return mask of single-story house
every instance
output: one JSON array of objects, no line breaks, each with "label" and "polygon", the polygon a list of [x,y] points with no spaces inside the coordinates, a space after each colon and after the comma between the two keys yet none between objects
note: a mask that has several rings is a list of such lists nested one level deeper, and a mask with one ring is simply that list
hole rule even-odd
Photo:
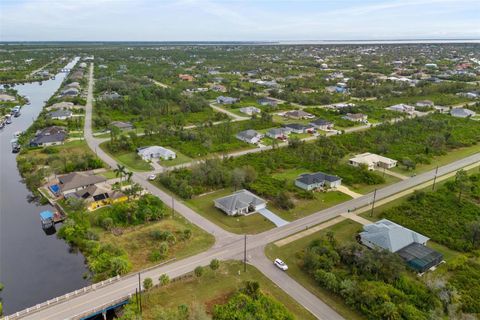
[{"label": "single-story house", "polygon": [[188,81],[190,82],[194,80],[194,77],[192,75],[186,74],[179,74],[178,77],[183,81]]},{"label": "single-story house", "polygon": [[312,126],[317,129],[322,130],[328,130],[332,129],[333,125],[333,123],[329,121],[322,119],[317,119],[309,123]]},{"label": "single-story house", "polygon": [[220,84],[215,84],[211,86],[211,90],[218,92],[226,92],[227,90],[228,89],[224,86]]},{"label": "single-story house", "polygon": [[90,172],[74,172],[59,176],[58,179],[59,183],[58,184],[61,192],[64,196],[70,193],[76,192],[86,188],[106,181],[107,179],[102,176],[97,176]]},{"label": "single-story house", "polygon": [[289,129],[292,133],[302,134],[300,133],[313,133],[315,129],[314,128],[312,125],[305,125],[301,124],[293,123],[291,124],[286,124],[282,127]]},{"label": "single-story house", "polygon": [[109,92],[108,91],[103,93],[102,93],[100,97],[103,100],[116,100],[121,98],[122,96],[116,92],[115,91]]},{"label": "single-story house", "polygon": [[72,111],[68,110],[59,110],[55,111],[48,113],[48,117],[54,120],[66,120],[72,117],[73,115]]},{"label": "single-story house", "polygon": [[322,172],[316,172],[318,173],[307,174],[303,174],[298,177],[295,181],[295,185],[300,188],[309,191],[314,189],[326,187],[331,188],[335,188],[341,185],[341,178],[337,176],[331,175],[326,174]]},{"label": "single-story house", "polygon": [[451,116],[461,118],[473,117],[477,114],[473,111],[465,108],[452,108],[450,112]]},{"label": "single-story house", "polygon": [[349,164],[353,166],[357,167],[361,165],[366,165],[369,170],[373,170],[377,167],[388,169],[395,167],[397,165],[397,161],[392,159],[375,154],[369,152],[357,155],[353,158],[349,159]]},{"label": "single-story house", "polygon": [[53,126],[52,127],[48,127],[41,130],[37,132],[35,136],[30,142],[30,146],[36,147],[63,144],[67,137],[67,133],[65,129],[61,127]]},{"label": "single-story house", "polygon": [[286,139],[291,132],[292,131],[288,128],[272,128],[266,132],[266,136],[271,138],[274,139],[282,139],[282,140]]},{"label": "single-story house", "polygon": [[110,123],[110,126],[113,126],[118,128],[122,130],[129,130],[133,129],[133,124],[132,124],[129,122],[114,121]]},{"label": "single-story house", "polygon": [[243,189],[235,192],[233,194],[214,200],[215,207],[221,210],[230,216],[240,215],[244,215],[258,211],[258,210],[266,208],[266,201],[260,198],[247,190]]},{"label": "single-story house", "polygon": [[248,115],[259,114],[261,113],[261,110],[258,108],[253,106],[249,106],[247,107],[243,107],[238,110],[243,113]]},{"label": "single-story house", "polygon": [[309,113],[302,110],[292,110],[284,113],[284,117],[286,117],[296,119],[311,119],[315,118],[315,116]]},{"label": "single-story house", "polygon": [[364,114],[360,113],[347,113],[346,115],[342,117],[343,119],[348,120],[354,122],[366,122],[368,118],[368,116]]},{"label": "single-story house", "polygon": [[82,199],[86,202],[88,210],[92,211],[102,207],[116,203],[127,201],[128,198],[123,192],[111,190],[100,186],[95,185],[91,185],[83,189],[67,194],[65,198],[73,198]]},{"label": "single-story house", "polygon": [[405,113],[412,114],[415,110],[416,109],[412,106],[405,104],[398,104],[385,108],[388,110]]},{"label": "single-story house", "polygon": [[418,107],[432,107],[434,106],[434,102],[429,100],[421,100],[423,101],[418,101],[415,105]]},{"label": "single-story house", "polygon": [[423,272],[441,263],[443,259],[443,255],[427,247],[426,244],[429,238],[421,234],[397,224],[387,219],[383,219],[374,223],[363,226],[364,231],[359,234],[359,239],[362,244],[372,249],[382,249],[390,252],[399,254],[411,268],[419,272]]},{"label": "single-story house", "polygon": [[8,94],[0,94],[0,102],[11,102],[16,101],[16,98],[15,97]]},{"label": "single-story house", "polygon": [[220,104],[233,104],[235,103],[240,99],[236,98],[223,96],[219,96],[218,98],[217,96],[216,102]]},{"label": "single-story house", "polygon": [[158,159],[160,158],[166,160],[175,159],[176,157],[176,153],[170,150],[160,146],[148,146],[150,147],[138,148],[137,150],[137,154],[144,160]]},{"label": "single-story house", "polygon": [[251,129],[243,131],[237,133],[236,138],[242,141],[252,144],[257,144],[263,137],[263,135],[256,131]]},{"label": "single-story house", "polygon": [[258,103],[263,106],[270,105],[268,106],[273,106],[273,107],[277,106],[279,102],[276,100],[268,97],[264,97],[257,100]]},{"label": "single-story house", "polygon": [[64,90],[63,90],[61,94],[63,96],[77,96],[79,94],[79,90],[76,88],[68,88]]},{"label": "single-story house", "polygon": [[[46,110],[63,109],[71,109],[75,107],[75,106],[73,102],[62,101],[54,104],[46,108]],[[80,108],[84,106],[78,106]]]}]

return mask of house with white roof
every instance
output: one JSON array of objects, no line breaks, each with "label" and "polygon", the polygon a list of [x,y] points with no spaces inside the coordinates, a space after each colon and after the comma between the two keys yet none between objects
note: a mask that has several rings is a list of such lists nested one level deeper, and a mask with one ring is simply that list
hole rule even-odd
[{"label": "house with white roof", "polygon": [[477,114],[473,111],[465,108],[452,108],[450,112],[451,116],[461,118],[466,118],[475,116]]},{"label": "house with white roof", "polygon": [[397,165],[397,161],[392,159],[375,154],[367,152],[362,154],[357,155],[353,158],[349,159],[349,164],[356,167],[363,165],[366,165],[369,170],[373,170],[377,167],[388,169],[395,167]]},{"label": "house with white roof", "polygon": [[410,114],[412,114],[415,110],[415,108],[416,107],[405,104],[398,104],[385,108],[388,110],[405,113]]},{"label": "house with white roof", "polygon": [[261,112],[262,111],[258,108],[253,106],[249,106],[247,107],[243,107],[238,110],[243,113],[252,116],[250,115],[256,114],[260,114]]},{"label": "house with white roof", "polygon": [[170,150],[160,146],[148,146],[150,147],[141,148],[137,149],[137,154],[144,160],[158,159],[160,158],[166,160],[175,159],[176,157],[176,153]]},{"label": "house with white roof", "polygon": [[256,131],[251,129],[237,133],[236,138],[247,143],[253,144],[257,144],[263,137],[263,135]]}]

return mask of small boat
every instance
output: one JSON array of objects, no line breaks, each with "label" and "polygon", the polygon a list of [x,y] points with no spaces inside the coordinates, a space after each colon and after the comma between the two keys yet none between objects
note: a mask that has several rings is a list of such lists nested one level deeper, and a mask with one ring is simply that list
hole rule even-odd
[{"label": "small boat", "polygon": [[7,115],[6,118],[6,122],[4,123],[8,124],[11,124],[12,123],[12,119],[11,115]]},{"label": "small boat", "polygon": [[19,117],[21,114],[20,110],[19,110],[14,113],[14,117]]},{"label": "small boat", "polygon": [[13,134],[13,138],[17,139],[22,133],[23,135],[23,131],[17,131]]},{"label": "small boat", "polygon": [[17,153],[20,151],[20,147],[21,149],[19,142],[18,144],[18,139],[12,139],[11,141],[12,153]]},{"label": "small boat", "polygon": [[48,229],[54,226],[54,213],[48,210],[41,212],[40,215],[42,227],[44,229]]},{"label": "small boat", "polygon": [[0,121],[0,129],[3,129],[5,127],[5,123],[2,119],[2,121]]}]

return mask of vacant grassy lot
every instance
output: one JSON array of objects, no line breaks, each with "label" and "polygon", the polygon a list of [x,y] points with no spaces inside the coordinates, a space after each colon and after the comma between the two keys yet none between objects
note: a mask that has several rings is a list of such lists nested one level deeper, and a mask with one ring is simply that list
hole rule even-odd
[{"label": "vacant grassy lot", "polygon": [[367,194],[374,191],[376,189],[380,189],[392,184],[393,184],[398,182],[402,180],[398,178],[387,174],[383,175],[382,172],[378,172],[378,174],[383,176],[386,182],[382,184],[372,185],[361,184],[361,185],[356,184],[348,187],[353,191],[362,194]]},{"label": "vacant grassy lot", "polygon": [[274,227],[275,225],[261,215],[257,213],[246,216],[232,217],[227,215],[215,207],[213,202],[213,200],[230,194],[234,191],[231,189],[223,189],[221,190],[206,194],[186,201],[186,204],[203,216],[228,231],[239,234],[256,234],[265,231]]},{"label": "vacant grassy lot", "polygon": [[277,300],[286,306],[295,316],[297,319],[305,320],[314,319],[316,318],[279,288],[254,267],[249,265],[247,267],[247,272],[243,272],[243,266],[240,262],[234,261],[221,262],[219,270],[213,271],[209,268],[205,268],[206,273],[199,278],[193,277],[171,283],[166,287],[156,287],[146,294],[144,298],[143,313],[143,319],[155,319],[155,311],[164,308],[175,308],[182,304],[193,305],[201,305],[207,312],[211,312],[215,304],[221,304],[227,302],[228,298],[239,289],[243,287],[244,281],[250,280],[259,281],[262,292]]},{"label": "vacant grassy lot", "polygon": [[341,298],[334,296],[326,290],[319,287],[312,277],[302,270],[300,264],[302,260],[298,257],[297,253],[301,251],[313,240],[326,235],[330,231],[334,232],[334,236],[339,243],[354,242],[357,231],[361,230],[361,225],[350,220],[345,220],[335,225],[308,236],[295,241],[278,248],[275,244],[269,244],[266,248],[266,255],[271,259],[280,258],[287,263],[289,267],[288,274],[290,276],[315,295],[330,306],[340,314],[347,319],[364,319],[363,317],[352,310],[345,304]]},{"label": "vacant grassy lot", "polygon": [[[101,241],[114,244],[126,251],[129,259],[132,264],[132,272],[154,265],[173,258],[179,259],[199,253],[208,249],[214,244],[214,237],[190,223],[178,214],[173,218],[167,219],[154,223],[126,228],[121,235],[117,236],[109,232],[102,232]],[[186,229],[190,229],[192,232],[191,238],[187,240],[180,240],[178,234],[176,243],[170,245],[168,253],[166,257],[159,261],[150,261],[150,253],[158,247],[159,241],[153,239],[149,233],[156,230],[169,231],[175,234]]]},{"label": "vacant grassy lot", "polygon": [[132,171],[149,171],[153,170],[153,167],[145,161],[138,157],[138,155],[134,152],[121,152],[113,154],[108,148],[107,143],[109,142],[105,142],[99,145],[102,149],[104,151],[121,164],[125,166]]}]

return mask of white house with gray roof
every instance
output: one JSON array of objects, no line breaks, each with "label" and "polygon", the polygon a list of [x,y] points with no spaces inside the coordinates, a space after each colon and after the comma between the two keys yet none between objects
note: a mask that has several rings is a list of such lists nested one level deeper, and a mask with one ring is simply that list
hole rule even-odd
[{"label": "white house with gray roof", "polygon": [[257,211],[266,208],[266,201],[260,198],[247,190],[243,189],[235,192],[233,194],[214,200],[215,207],[221,210],[230,216],[241,215],[246,215]]},{"label": "white house with gray roof", "polygon": [[316,172],[318,173],[307,174],[303,174],[298,177],[295,181],[295,185],[300,188],[308,191],[320,188],[326,187],[331,188],[335,188],[341,185],[341,178],[337,176],[333,175],[326,174],[322,172]]},{"label": "white house with gray roof", "polygon": [[247,143],[253,144],[257,144],[263,137],[263,135],[256,131],[251,129],[243,131],[242,131],[237,134],[236,137],[238,139]]},{"label": "white house with gray roof", "polygon": [[171,150],[168,149],[160,146],[148,146],[150,147],[141,148],[137,149],[137,153],[142,159],[147,161],[153,159],[158,159],[160,158],[166,160],[175,159],[176,157],[176,153]]},{"label": "white house with gray roof", "polygon": [[429,239],[429,238],[421,234],[397,224],[387,219],[383,219],[374,223],[363,226],[364,231],[359,234],[361,243],[370,248],[379,248],[387,250],[394,253],[414,243],[425,245]]}]

